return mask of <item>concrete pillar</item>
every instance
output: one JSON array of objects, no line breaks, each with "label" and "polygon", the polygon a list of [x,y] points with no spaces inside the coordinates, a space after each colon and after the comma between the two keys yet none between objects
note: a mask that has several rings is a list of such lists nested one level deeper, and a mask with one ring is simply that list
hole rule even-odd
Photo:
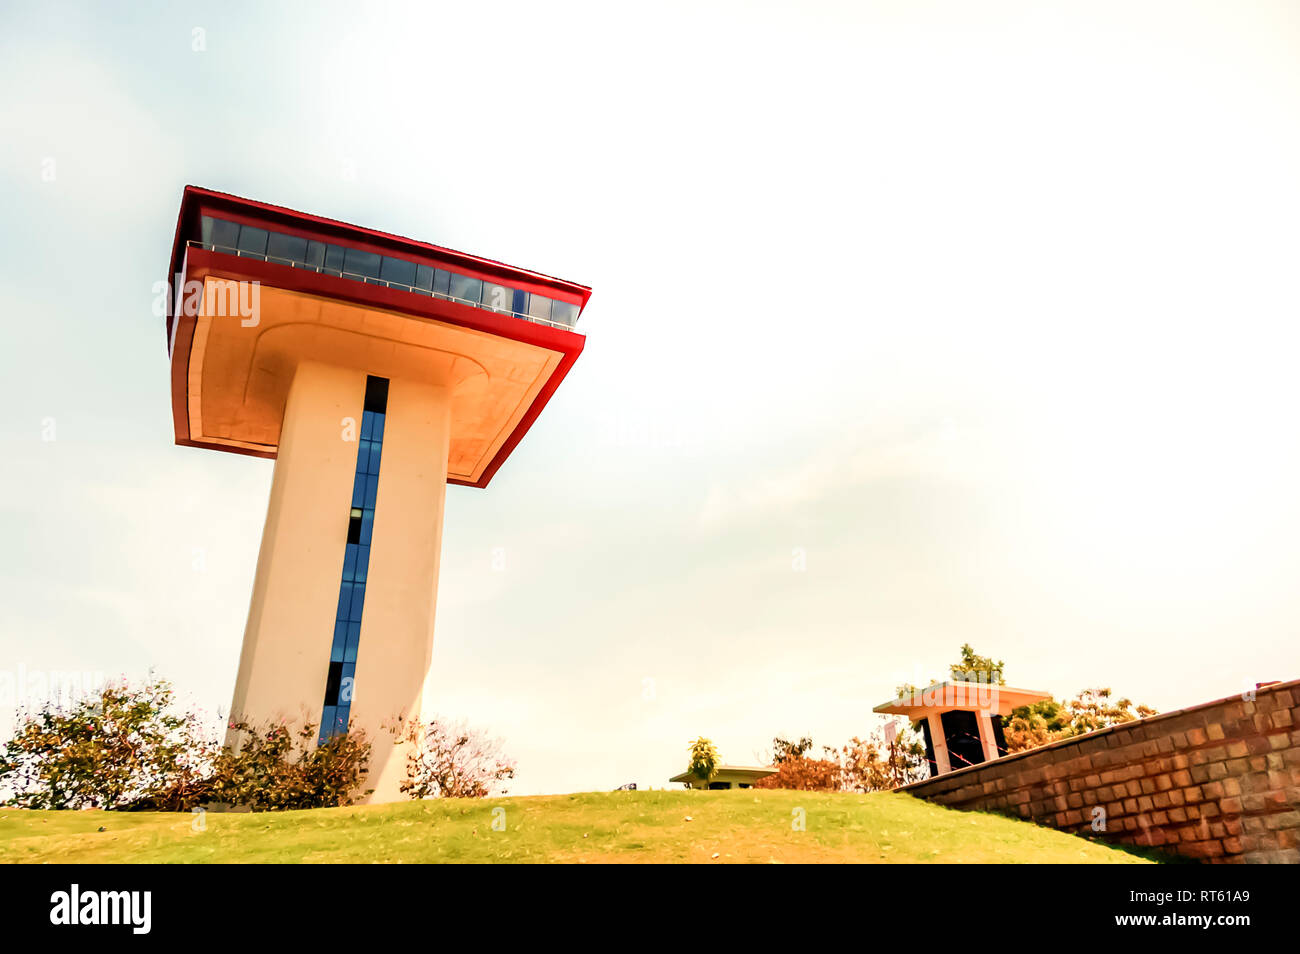
[{"label": "concrete pillar", "polygon": [[232,718],[257,723],[282,720],[298,723],[320,720],[343,562],[357,444],[344,439],[343,418],[354,418],[359,432],[366,377],[363,372],[304,361],[297,367],[289,390],[231,711]]},{"label": "concrete pillar", "polygon": [[365,604],[361,629],[352,712],[354,726],[363,729],[375,744],[368,787],[376,789],[372,801],[392,801],[403,797],[398,787],[405,776],[405,746],[398,749],[394,757],[381,756],[394,741],[390,730],[403,718],[422,717],[422,688],[431,665],[450,437],[449,396],[446,388],[394,378],[390,382]]},{"label": "concrete pillar", "polygon": [[977,715],[980,735],[985,760],[989,761],[998,758],[999,754],[991,720],[991,713],[986,709],[977,710]]},{"label": "concrete pillar", "polygon": [[[286,404],[266,521],[232,707],[232,716],[254,723],[320,721],[343,564],[367,373],[306,361],[296,368]],[[431,660],[449,445],[449,393],[445,387],[391,378],[351,713],[353,728],[363,730],[373,745],[366,788],[375,790],[371,802],[401,799],[399,786],[405,772],[405,749],[395,747],[394,731],[401,719],[421,715],[421,693]]]},{"label": "concrete pillar", "polygon": [[939,713],[931,712],[927,716],[936,763],[936,770],[938,774],[945,774],[951,770],[945,734]]}]

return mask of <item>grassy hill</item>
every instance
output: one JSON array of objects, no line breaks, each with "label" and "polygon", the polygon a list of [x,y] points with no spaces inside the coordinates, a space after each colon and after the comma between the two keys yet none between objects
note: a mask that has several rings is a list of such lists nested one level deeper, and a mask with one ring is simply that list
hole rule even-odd
[{"label": "grassy hill", "polygon": [[[901,794],[854,795],[781,791],[738,790],[713,792],[651,791],[455,800],[264,814],[208,813],[202,820],[206,830],[195,830],[197,816],[159,813],[54,812],[0,810],[0,862],[214,862],[237,863],[284,862],[858,862],[885,863],[934,862],[1135,863],[1146,860],[1135,854],[1008,818],[947,810]],[[799,810],[804,813],[806,831],[792,830]]]}]

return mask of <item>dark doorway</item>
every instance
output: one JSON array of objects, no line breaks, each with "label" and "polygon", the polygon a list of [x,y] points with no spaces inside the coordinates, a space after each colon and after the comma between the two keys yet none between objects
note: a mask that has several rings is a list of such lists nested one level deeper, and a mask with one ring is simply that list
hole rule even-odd
[{"label": "dark doorway", "polygon": [[980,739],[977,713],[958,709],[941,713],[941,720],[949,755],[950,768],[956,770],[971,765],[983,763],[984,759],[983,745]]}]

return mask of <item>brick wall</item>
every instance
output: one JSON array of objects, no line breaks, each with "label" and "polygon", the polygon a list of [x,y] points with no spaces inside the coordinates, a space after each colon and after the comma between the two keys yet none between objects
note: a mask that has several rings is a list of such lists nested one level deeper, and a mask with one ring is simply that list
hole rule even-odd
[{"label": "brick wall", "polygon": [[1094,835],[1094,819],[1105,822],[1099,836],[1215,862],[1300,862],[1300,680],[1260,688],[1252,701],[1239,695],[1106,729],[905,786],[901,790],[952,808],[1006,813],[1075,833]]}]

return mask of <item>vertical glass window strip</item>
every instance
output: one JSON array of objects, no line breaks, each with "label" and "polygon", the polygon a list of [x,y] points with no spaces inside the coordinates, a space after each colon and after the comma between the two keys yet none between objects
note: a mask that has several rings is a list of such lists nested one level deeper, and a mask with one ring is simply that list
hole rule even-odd
[{"label": "vertical glass window strip", "polygon": [[386,412],[388,379],[368,376],[360,437],[358,446],[339,594],[333,633],[319,738],[321,742],[333,736],[348,731],[361,624],[363,615],[374,510],[377,499],[377,490]]}]

